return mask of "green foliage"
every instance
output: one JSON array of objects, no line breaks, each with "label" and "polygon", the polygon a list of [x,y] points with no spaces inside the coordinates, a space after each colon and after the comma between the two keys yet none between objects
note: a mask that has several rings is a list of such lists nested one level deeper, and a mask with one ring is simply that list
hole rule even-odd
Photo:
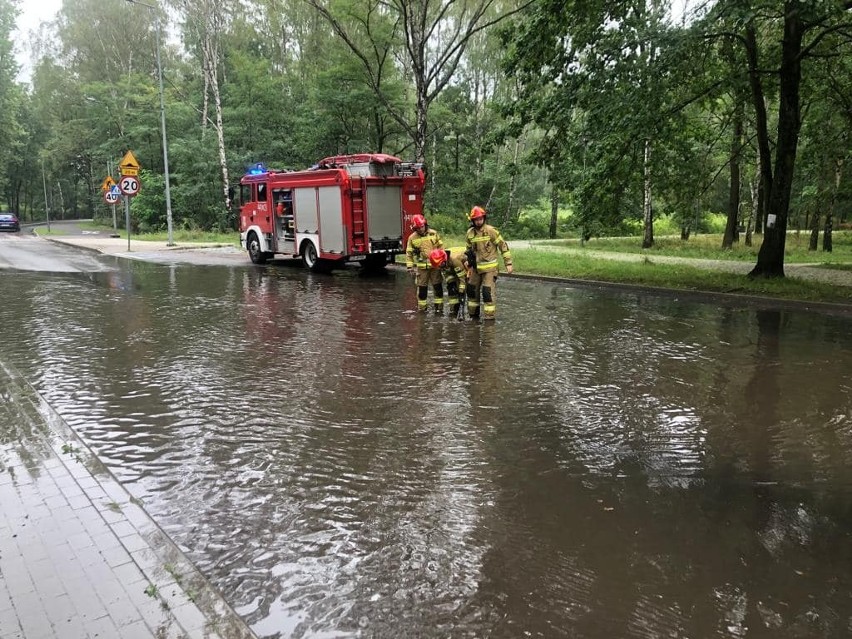
[{"label": "green foliage", "polygon": [[437,213],[430,213],[427,219],[431,227],[436,229],[444,236],[463,236],[469,227],[469,223],[464,212],[458,212],[457,214]]}]

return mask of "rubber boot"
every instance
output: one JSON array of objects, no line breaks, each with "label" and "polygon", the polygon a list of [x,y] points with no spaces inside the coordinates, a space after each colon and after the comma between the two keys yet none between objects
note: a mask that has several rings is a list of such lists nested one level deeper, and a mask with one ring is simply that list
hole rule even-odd
[{"label": "rubber boot", "polygon": [[417,288],[418,308],[418,312],[423,312],[425,313],[428,309],[428,303],[427,299],[428,295],[428,286],[418,286]]}]

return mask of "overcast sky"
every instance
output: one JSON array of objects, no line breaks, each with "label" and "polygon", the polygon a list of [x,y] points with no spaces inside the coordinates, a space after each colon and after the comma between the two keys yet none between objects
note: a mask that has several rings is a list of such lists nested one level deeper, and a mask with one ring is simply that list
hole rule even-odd
[{"label": "overcast sky", "polygon": [[20,13],[17,20],[17,27],[13,36],[15,44],[15,52],[17,61],[21,68],[19,75],[19,80],[28,82],[32,70],[28,51],[29,33],[38,29],[39,23],[54,19],[62,4],[62,0],[23,0],[20,4]]}]

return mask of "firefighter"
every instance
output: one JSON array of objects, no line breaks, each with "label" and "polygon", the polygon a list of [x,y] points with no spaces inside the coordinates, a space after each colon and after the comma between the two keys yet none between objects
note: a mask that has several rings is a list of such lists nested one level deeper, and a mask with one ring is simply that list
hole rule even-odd
[{"label": "firefighter", "polygon": [[425,217],[419,213],[412,217],[412,227],[414,231],[408,238],[406,249],[406,265],[408,272],[415,275],[418,311],[426,312],[428,308],[428,291],[430,284],[434,292],[434,308],[436,314],[443,314],[443,288],[441,270],[431,267],[428,258],[431,250],[443,248],[443,243],[438,232],[429,228]]},{"label": "firefighter", "polygon": [[467,288],[467,306],[471,318],[479,318],[481,313],[482,320],[494,320],[496,311],[496,282],[498,271],[498,253],[502,257],[507,273],[513,273],[512,257],[508,246],[498,229],[486,223],[486,212],[481,206],[474,206],[469,215],[471,225],[466,234],[467,251],[470,272]]},{"label": "firefighter", "polygon": [[454,247],[449,249],[434,249],[429,255],[430,265],[434,268],[442,271],[447,292],[447,302],[450,316],[455,316],[460,320],[464,320],[464,311],[463,304],[466,286],[467,264],[464,247]]}]

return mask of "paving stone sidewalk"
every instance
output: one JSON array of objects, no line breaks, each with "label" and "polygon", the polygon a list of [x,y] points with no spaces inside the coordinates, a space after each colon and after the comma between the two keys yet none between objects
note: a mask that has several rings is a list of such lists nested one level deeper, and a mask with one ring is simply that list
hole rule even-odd
[{"label": "paving stone sidewalk", "polygon": [[255,635],[69,427],[9,365],[0,361],[0,638],[5,639],[179,639],[255,639]]}]

